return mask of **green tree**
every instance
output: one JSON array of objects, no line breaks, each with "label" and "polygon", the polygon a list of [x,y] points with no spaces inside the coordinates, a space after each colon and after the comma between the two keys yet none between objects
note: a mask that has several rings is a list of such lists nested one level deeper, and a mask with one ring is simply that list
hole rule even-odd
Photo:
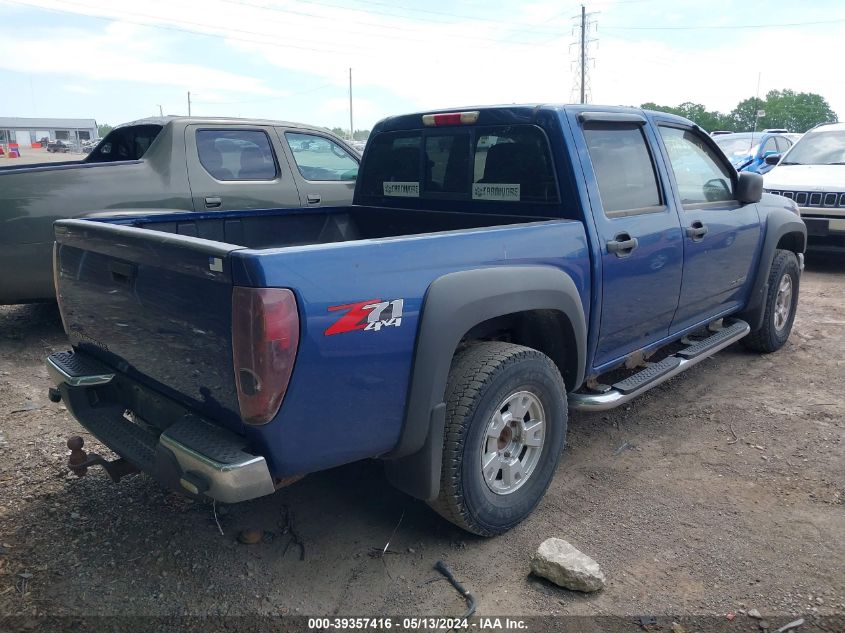
[{"label": "green tree", "polygon": [[[731,112],[728,116],[732,123],[732,130],[741,132],[754,130],[757,110],[765,110],[766,105],[764,100],[760,100],[754,97],[750,97],[740,102]],[[757,129],[764,129],[759,126],[758,121]]]},{"label": "green tree", "polygon": [[367,140],[372,130],[366,129],[362,130],[358,129],[354,131],[353,140]]},{"label": "green tree", "polygon": [[[794,132],[804,132],[819,123],[839,120],[823,96],[813,93],[797,93],[793,90],[785,89],[783,90],[773,90],[767,93],[764,99],[748,98],[740,102],[730,115],[739,131],[749,131],[755,128],[759,130],[770,128],[782,128]],[[764,115],[756,119],[757,110],[763,111]]]},{"label": "green tree", "polygon": [[101,138],[105,137],[113,128],[113,126],[106,124],[99,124],[98,127],[98,136]]},{"label": "green tree", "polygon": [[762,107],[765,111],[765,115],[758,122],[758,129],[773,128],[783,128],[797,132],[804,132],[816,125],[825,122],[837,122],[837,117],[825,99],[820,95],[812,93],[797,93],[792,90],[773,90],[767,93],[765,102]]},{"label": "green tree", "polygon": [[652,102],[641,104],[642,109],[654,110],[673,114],[684,117],[692,121],[707,131],[717,130],[733,130],[732,122],[729,117],[719,112],[706,110],[705,105],[689,102],[685,102],[677,106],[662,106]]}]

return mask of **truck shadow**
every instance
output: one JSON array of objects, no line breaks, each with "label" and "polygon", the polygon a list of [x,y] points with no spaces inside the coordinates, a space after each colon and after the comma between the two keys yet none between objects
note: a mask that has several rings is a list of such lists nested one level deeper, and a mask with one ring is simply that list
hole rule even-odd
[{"label": "truck shadow", "polygon": [[55,302],[8,306],[0,306],[0,340],[9,339],[22,341],[47,338],[64,337],[64,333],[58,306]]},{"label": "truck shadow", "polygon": [[807,271],[825,273],[840,273],[845,272],[845,252],[841,253],[834,253],[813,251],[812,248],[805,254],[805,266]]}]

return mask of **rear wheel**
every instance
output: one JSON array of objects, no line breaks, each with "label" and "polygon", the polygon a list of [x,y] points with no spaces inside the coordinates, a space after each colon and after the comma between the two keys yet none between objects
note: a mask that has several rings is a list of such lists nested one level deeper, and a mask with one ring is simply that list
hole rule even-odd
[{"label": "rear wheel", "polygon": [[439,497],[430,505],[445,518],[476,535],[491,536],[506,531],[526,518],[534,509],[550,483],[564,445],[567,419],[566,390],[558,369],[547,356],[531,348],[500,342],[485,342],[473,345],[457,355],[453,363],[447,387],[447,415]]},{"label": "rear wheel", "polygon": [[752,332],[742,340],[746,347],[756,352],[767,353],[776,351],[782,347],[789,338],[794,320],[798,299],[800,273],[797,258],[793,252],[785,250],[777,250],[770,270],[763,322],[759,329]]}]

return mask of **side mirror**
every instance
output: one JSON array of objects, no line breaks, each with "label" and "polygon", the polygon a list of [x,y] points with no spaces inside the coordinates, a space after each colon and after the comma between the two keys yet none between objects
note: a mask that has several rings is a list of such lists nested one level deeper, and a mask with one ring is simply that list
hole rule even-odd
[{"label": "side mirror", "polygon": [[768,165],[777,165],[781,158],[783,154],[775,152],[767,152],[764,158],[764,162]]},{"label": "side mirror", "polygon": [[757,173],[749,172],[739,172],[736,191],[736,198],[741,204],[756,203],[762,199],[763,187],[763,177]]}]

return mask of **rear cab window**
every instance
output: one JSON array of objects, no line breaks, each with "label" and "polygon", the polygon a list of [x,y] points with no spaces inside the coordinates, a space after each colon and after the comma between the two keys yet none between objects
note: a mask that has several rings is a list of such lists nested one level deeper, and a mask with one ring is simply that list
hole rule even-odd
[{"label": "rear cab window", "polygon": [[140,160],[164,127],[158,124],[142,124],[140,125],[129,125],[112,130],[107,135],[88,156],[83,162],[92,163]]},{"label": "rear cab window", "polygon": [[531,124],[467,127],[460,126],[381,133],[369,141],[359,185],[359,195],[393,205],[398,201],[411,205],[414,198],[429,202],[459,200],[486,207],[503,203],[549,205],[560,202],[560,198],[548,141],[542,128]]}]

